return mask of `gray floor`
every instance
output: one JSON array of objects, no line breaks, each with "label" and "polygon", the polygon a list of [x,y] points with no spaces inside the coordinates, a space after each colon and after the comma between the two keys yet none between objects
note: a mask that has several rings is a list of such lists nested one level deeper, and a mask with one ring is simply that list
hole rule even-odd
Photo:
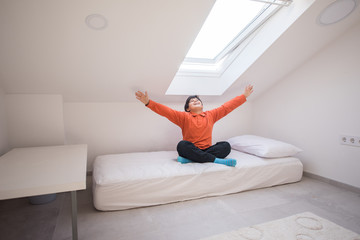
[{"label": "gray floor", "polygon": [[[197,239],[273,220],[308,211],[327,219],[360,234],[360,194],[346,189],[337,187],[321,181],[306,177],[301,182],[269,188],[250,191],[225,196],[208,198],[158,206],[121,211],[101,212],[95,210],[92,204],[91,180],[89,176],[88,190],[78,192],[78,221],[79,239],[90,240],[101,240],[124,239],[139,240],[143,239],[150,240],[186,240]],[[9,240],[24,240],[28,239],[35,240],[60,240],[71,239],[71,201],[69,193],[60,193],[54,202],[44,205],[30,205],[27,198],[0,201],[0,239]]]}]

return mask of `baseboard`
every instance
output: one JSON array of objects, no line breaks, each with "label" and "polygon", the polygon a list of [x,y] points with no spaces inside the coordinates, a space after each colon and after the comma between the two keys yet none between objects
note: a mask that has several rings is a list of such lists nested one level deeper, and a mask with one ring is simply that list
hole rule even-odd
[{"label": "baseboard", "polygon": [[328,178],[311,173],[303,171],[303,176],[318,180],[324,182],[328,183],[335,186],[343,188],[347,190],[352,191],[358,193],[360,193],[360,188],[347,184],[333,180]]}]

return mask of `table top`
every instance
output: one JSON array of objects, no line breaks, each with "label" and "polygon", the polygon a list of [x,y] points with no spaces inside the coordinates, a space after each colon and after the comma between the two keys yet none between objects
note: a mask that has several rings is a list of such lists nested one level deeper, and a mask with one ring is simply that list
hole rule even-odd
[{"label": "table top", "polygon": [[13,149],[7,153],[0,157],[0,200],[5,199],[40,195],[54,193],[81,190],[86,188],[87,145],[82,144],[78,145],[67,145],[40,147],[18,148]]}]

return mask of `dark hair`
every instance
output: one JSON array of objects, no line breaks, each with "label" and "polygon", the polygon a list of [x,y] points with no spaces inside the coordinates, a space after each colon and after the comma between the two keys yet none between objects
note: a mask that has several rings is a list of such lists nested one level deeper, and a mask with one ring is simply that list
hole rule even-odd
[{"label": "dark hair", "polygon": [[193,96],[189,96],[186,101],[184,106],[184,110],[187,112],[190,112],[187,110],[189,107],[189,103],[191,99],[196,98],[202,103],[202,102],[198,96],[196,95],[191,95]]}]

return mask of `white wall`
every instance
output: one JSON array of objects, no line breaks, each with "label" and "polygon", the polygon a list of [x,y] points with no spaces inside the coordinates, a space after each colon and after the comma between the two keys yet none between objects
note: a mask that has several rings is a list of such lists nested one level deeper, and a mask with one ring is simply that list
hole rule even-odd
[{"label": "white wall", "polygon": [[286,141],[298,146],[304,150],[299,156],[304,164],[305,171],[328,178],[358,187],[360,187],[360,147],[345,146],[339,144],[339,134],[346,134],[360,136],[360,44],[360,23],[349,30],[341,37],[326,47],[301,67],[274,86],[260,98],[256,99],[253,104],[253,133]]},{"label": "white wall", "polygon": [[21,147],[30,147],[56,145],[64,145],[64,136],[63,103],[61,95],[29,94],[6,94],[6,112],[9,143],[10,148]]},{"label": "white wall", "polygon": [[0,156],[7,152],[8,150],[8,136],[6,122],[6,118],[5,105],[6,107],[5,100],[5,94],[2,88],[0,86]]},{"label": "white wall", "polygon": [[[130,152],[176,150],[176,145],[182,138],[181,132],[180,128],[165,118],[158,115],[147,108],[141,102],[127,103],[73,103],[64,103],[64,119],[67,144],[73,144],[84,143],[88,144],[88,171],[92,171],[92,164],[97,155]],[[235,134],[248,133],[251,119],[251,103],[248,102],[215,124],[213,135],[213,142],[227,139]],[[204,101],[204,110],[208,110],[221,105],[207,104]],[[183,110],[183,104],[174,105],[163,103],[177,110]]]}]

